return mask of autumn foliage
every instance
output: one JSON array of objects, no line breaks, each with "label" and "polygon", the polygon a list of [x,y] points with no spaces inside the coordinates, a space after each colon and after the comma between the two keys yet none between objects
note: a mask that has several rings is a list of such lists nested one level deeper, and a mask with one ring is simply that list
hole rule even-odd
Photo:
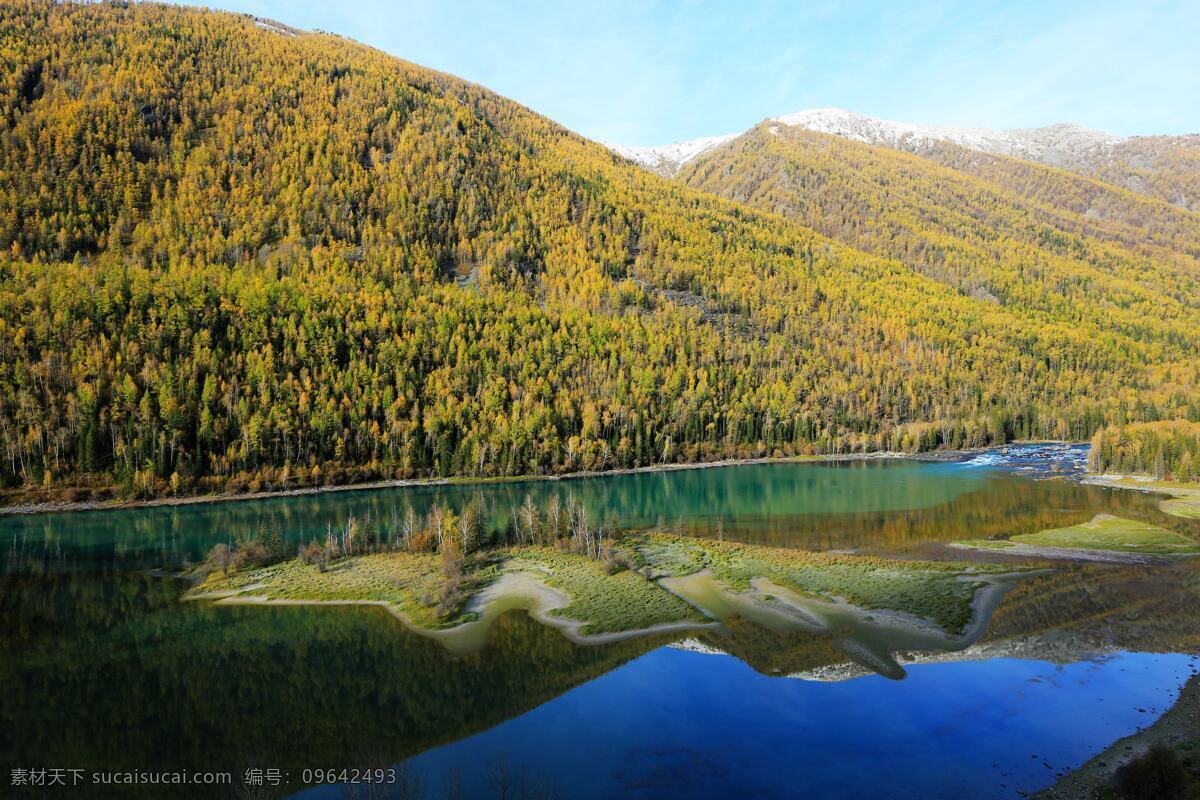
[{"label": "autumn foliage", "polygon": [[[1172,284],[1143,281],[1112,301],[1112,325],[1098,325],[1087,285],[1037,301],[1036,287],[1011,286],[1027,308],[992,301],[898,251],[862,252],[813,232],[799,222],[646,174],[598,146],[487,90],[333,36],[293,31],[245,16],[148,4],[79,4],[26,0],[0,6],[0,483],[22,494],[71,488],[147,496],[217,490],[243,491],[414,476],[542,474],[722,457],[977,445],[1020,437],[1086,438],[1104,424],[1196,411],[1195,275],[1154,249],[1137,250],[1138,266],[1160,265]],[[1164,313],[1132,322],[1158,297]]]}]

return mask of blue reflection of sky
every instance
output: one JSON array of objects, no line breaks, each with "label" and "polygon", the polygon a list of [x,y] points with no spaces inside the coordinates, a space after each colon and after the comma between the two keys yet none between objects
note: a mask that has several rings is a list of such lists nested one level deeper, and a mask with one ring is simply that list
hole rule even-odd
[{"label": "blue reflection of sky", "polygon": [[[1129,653],[1066,665],[1010,659],[912,666],[902,682],[871,675],[836,684],[762,676],[736,658],[662,648],[489,731],[420,755],[407,763],[436,798],[441,776],[459,770],[467,796],[492,796],[487,766],[501,761],[571,798],[859,798],[1008,798],[1050,784],[1056,773],[1078,765],[1115,740],[1149,724],[1169,706],[1197,661],[1194,656]],[[341,796],[337,787],[322,787],[302,794],[311,798]]]}]

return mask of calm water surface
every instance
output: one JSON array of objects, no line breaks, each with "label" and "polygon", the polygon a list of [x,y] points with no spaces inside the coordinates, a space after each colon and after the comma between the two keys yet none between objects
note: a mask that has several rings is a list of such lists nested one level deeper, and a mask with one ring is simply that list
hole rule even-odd
[{"label": "calm water surface", "polygon": [[[636,639],[600,647],[579,647],[517,612],[500,619],[482,652],[456,659],[377,609],[217,607],[177,600],[187,584],[147,573],[196,561],[214,544],[274,528],[294,542],[315,537],[355,516],[386,536],[388,521],[435,504],[479,504],[493,530],[505,528],[526,497],[544,508],[552,494],[584,502],[592,519],[612,530],[657,526],[693,534],[799,547],[963,559],[943,544],[958,538],[1011,534],[1084,521],[1101,512],[1131,517],[1198,535],[1196,523],[1163,515],[1152,496],[1026,477],[995,464],[860,462],[843,464],[768,464],[563,481],[385,490],[170,508],[0,518],[0,787],[14,768],[232,770],[280,768],[291,782],[260,796],[378,796],[340,786],[304,786],[304,769],[397,765],[413,796],[493,796],[506,780],[556,797],[1012,797],[1050,784],[1055,775],[1161,715],[1196,668],[1200,637],[1200,575],[1192,564],[1155,566],[1069,565],[1017,587],[1003,601],[983,639],[968,654],[917,654],[896,678],[869,674],[824,638],[733,623],[726,632]],[[97,786],[68,796],[225,796],[207,789],[122,791]]]}]

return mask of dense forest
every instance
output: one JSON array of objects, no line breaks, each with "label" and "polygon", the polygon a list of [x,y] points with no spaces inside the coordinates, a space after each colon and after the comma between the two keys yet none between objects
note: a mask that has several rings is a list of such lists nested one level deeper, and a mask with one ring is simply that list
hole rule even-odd
[{"label": "dense forest", "polygon": [[1036,322],[1064,322],[1103,341],[1119,335],[1140,358],[1192,359],[1200,350],[1200,215],[1053,168],[945,144],[924,157],[799,128],[766,124],[682,167],[676,179],[694,187],[788,216],[824,234],[867,251],[894,258],[939,281]]},{"label": "dense forest", "polygon": [[939,220],[937,246],[911,234],[912,222],[879,213],[895,205],[896,178],[878,174],[872,187],[830,193],[836,227],[772,201],[759,209],[647,173],[519,105],[481,88],[331,35],[302,32],[247,16],[147,4],[83,4],[22,0],[0,7],[0,483],[14,497],[160,494],[289,487],[413,476],[538,474],[739,456],[980,445],[1018,437],[1087,438],[1104,425],[1200,414],[1199,216],[1162,204],[1121,207],[1142,219],[1103,223],[1040,200],[1013,208],[984,193],[954,219]]},{"label": "dense forest", "polygon": [[1158,198],[1191,211],[1200,211],[1200,135],[1193,134],[1185,136],[1164,136],[1134,137],[1115,146],[1105,159],[1081,169],[1084,173],[1103,181]]},{"label": "dense forest", "polygon": [[1157,478],[1183,482],[1200,482],[1200,424],[1181,420],[1151,423],[1137,423],[1124,426],[1105,427],[1093,436],[1089,467],[1096,472],[1107,473],[1152,475]]}]

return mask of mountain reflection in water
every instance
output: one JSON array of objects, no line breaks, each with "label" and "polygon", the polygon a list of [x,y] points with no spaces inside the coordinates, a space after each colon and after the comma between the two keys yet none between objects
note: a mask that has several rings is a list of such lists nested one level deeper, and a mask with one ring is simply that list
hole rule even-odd
[{"label": "mountain reflection in water", "polygon": [[[212,544],[273,524],[295,542],[352,514],[381,518],[409,505],[482,500],[490,525],[502,527],[525,496],[575,495],[611,530],[659,525],[686,533],[811,548],[966,559],[943,543],[1073,524],[1107,512],[1198,535],[1197,523],[1163,515],[1153,496],[1055,480],[1039,481],[956,463],[835,464],[773,464],[560,482],[354,492],[243,503],[0,519],[3,571],[0,582],[0,767],[63,767],[87,769],[281,769],[293,776],[275,795],[298,791],[303,769],[406,764],[432,795],[450,773],[461,775],[464,788],[490,792],[487,775],[507,769],[542,778],[562,796],[718,796],[737,787],[773,797],[791,780],[821,798],[863,753],[904,753],[917,772],[943,770],[946,782],[904,781],[865,769],[844,787],[869,778],[923,797],[952,796],[967,783],[989,789],[965,796],[1007,797],[1048,784],[1056,773],[1165,710],[1200,648],[1200,570],[1195,561],[1159,565],[1055,564],[1052,572],[1018,582],[1002,601],[979,640],[956,652],[895,652],[894,682],[873,676],[835,636],[777,630],[734,619],[721,631],[642,638],[582,648],[517,611],[500,618],[482,652],[456,658],[378,609],[222,607],[177,601],[185,584],[145,572],[199,558]],[[957,760],[953,769],[899,746],[904,740]],[[1025,738],[1055,768],[1031,770]],[[886,725],[866,722],[868,709],[891,702]],[[111,796],[111,787],[80,787],[72,797]],[[159,786],[122,796],[163,797]],[[1005,698],[1025,686],[1026,703]],[[1148,679],[1132,682],[1129,670],[1145,670]],[[169,796],[212,796],[181,788]]]}]

